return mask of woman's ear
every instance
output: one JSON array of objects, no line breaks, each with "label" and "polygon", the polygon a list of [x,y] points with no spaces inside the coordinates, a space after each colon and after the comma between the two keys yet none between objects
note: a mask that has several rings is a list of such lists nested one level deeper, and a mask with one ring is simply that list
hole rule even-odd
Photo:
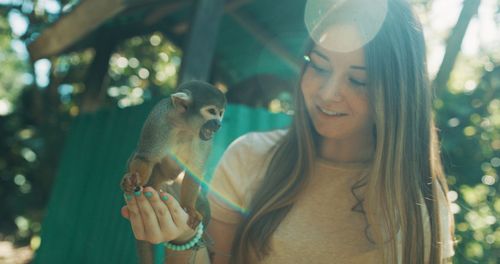
[{"label": "woman's ear", "polygon": [[172,102],[172,103],[174,107],[179,113],[183,113],[187,111],[188,107],[190,106],[192,102],[192,98],[191,97],[188,93],[182,92],[177,92],[170,95]]}]

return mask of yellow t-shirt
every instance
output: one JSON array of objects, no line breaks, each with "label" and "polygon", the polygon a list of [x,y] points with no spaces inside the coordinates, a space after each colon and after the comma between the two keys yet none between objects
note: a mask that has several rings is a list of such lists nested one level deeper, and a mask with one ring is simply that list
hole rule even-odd
[{"label": "yellow t-shirt", "polygon": [[[315,164],[315,169],[305,190],[301,192],[298,200],[273,235],[271,241],[272,252],[260,263],[270,263],[274,264],[289,263],[381,263],[382,253],[380,249],[368,240],[365,234],[366,223],[365,216],[361,213],[350,210],[358,203],[351,190],[352,186],[364,175],[369,172],[370,163],[334,163],[326,160],[318,159]],[[226,223],[238,223],[242,220],[245,209],[249,207],[251,201],[263,177],[270,159],[269,150],[287,131],[281,130],[268,132],[255,132],[244,135],[231,144],[224,154],[214,175],[209,196],[211,209],[213,218]],[[446,242],[443,252],[445,258],[453,255],[453,249],[448,230],[450,214],[446,203],[443,203],[441,222],[444,237]],[[427,213],[424,206],[424,228],[429,229]],[[354,190],[358,194],[363,192],[364,187]],[[427,238],[426,249],[430,245]],[[438,198],[443,201],[444,197]]]}]

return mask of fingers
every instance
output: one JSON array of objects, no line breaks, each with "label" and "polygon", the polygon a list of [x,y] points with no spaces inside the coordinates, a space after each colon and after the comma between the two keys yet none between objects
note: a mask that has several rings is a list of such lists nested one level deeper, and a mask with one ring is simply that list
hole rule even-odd
[{"label": "fingers", "polygon": [[154,209],[151,204],[148,200],[153,196],[153,192],[156,193],[151,187],[147,187],[141,194],[135,197],[140,213],[142,221],[145,236],[147,241],[151,243],[159,243],[163,241],[163,235],[161,231],[159,222]]},{"label": "fingers", "polygon": [[122,217],[127,218],[125,219],[129,219],[129,212],[127,206],[123,206],[121,209],[121,213]]},{"label": "fingers", "polygon": [[129,218],[134,235],[138,240],[145,240],[145,235],[144,226],[142,220],[141,213],[137,204],[136,198],[135,198],[133,194],[130,198],[131,199],[126,199],[127,203],[128,212]]},{"label": "fingers", "polygon": [[176,225],[166,204],[166,200],[170,197],[165,193],[160,193],[160,194],[150,187],[146,187],[144,191],[152,193],[148,199],[151,206],[154,211],[155,215],[156,215],[160,230],[163,235],[163,240],[170,240],[176,237],[178,233],[180,228]]},{"label": "fingers", "polygon": [[127,202],[127,206],[121,209],[122,216],[130,220],[134,236],[139,240],[144,240],[154,244],[175,239],[180,235],[191,229],[187,224],[188,219],[188,215],[173,196],[165,192],[158,193],[152,187],[145,187],[144,190],[139,191],[131,195],[125,194]]},{"label": "fingers", "polygon": [[176,226],[185,230],[186,230],[188,218],[188,215],[175,198],[171,195],[167,193],[163,192],[159,194],[163,197],[167,197],[164,201],[167,206],[171,216]]}]

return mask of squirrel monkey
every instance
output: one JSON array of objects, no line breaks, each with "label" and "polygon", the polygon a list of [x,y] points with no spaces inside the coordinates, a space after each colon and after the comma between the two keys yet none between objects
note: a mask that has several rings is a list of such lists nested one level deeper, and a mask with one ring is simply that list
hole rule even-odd
[{"label": "squirrel monkey", "polygon": [[191,228],[195,229],[203,217],[195,208],[200,186],[193,176],[202,177],[211,147],[213,135],[220,128],[226,102],[224,94],[213,86],[207,83],[199,81],[191,81],[180,85],[175,93],[157,103],[151,111],[144,124],[137,147],[128,160],[128,171],[124,176],[121,182],[121,187],[124,192],[131,193],[140,186],[149,185],[159,190],[160,184],[168,180],[175,180],[184,168],[186,173],[181,185],[180,203],[189,216],[188,224]]}]

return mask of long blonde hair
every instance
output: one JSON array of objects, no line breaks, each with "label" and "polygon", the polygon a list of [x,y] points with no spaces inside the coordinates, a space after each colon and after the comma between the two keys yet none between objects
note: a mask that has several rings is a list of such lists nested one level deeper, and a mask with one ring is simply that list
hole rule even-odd
[{"label": "long blonde hair", "polygon": [[[388,0],[387,15],[379,32],[364,48],[368,79],[367,90],[375,115],[375,132],[376,144],[371,172],[366,179],[366,192],[362,201],[363,212],[366,216],[370,232],[376,242],[384,245],[384,263],[398,263],[398,255],[401,263],[424,263],[424,219],[420,205],[423,200],[429,216],[431,245],[429,255],[429,263],[441,263],[441,251],[442,241],[440,229],[437,199],[437,192],[447,193],[447,187],[439,155],[439,147],[431,111],[431,93],[426,69],[424,40],[421,26],[412,12],[409,4],[402,0]],[[318,137],[307,114],[301,89],[297,89],[295,104],[295,114],[289,131],[271,151],[274,153],[261,185],[251,203],[249,215],[238,228],[233,245],[231,263],[253,263],[265,257],[270,251],[270,240],[274,232],[289,212],[301,191],[307,183],[316,155]],[[402,250],[397,253],[399,242]],[[398,233],[401,239],[396,241]]]}]

